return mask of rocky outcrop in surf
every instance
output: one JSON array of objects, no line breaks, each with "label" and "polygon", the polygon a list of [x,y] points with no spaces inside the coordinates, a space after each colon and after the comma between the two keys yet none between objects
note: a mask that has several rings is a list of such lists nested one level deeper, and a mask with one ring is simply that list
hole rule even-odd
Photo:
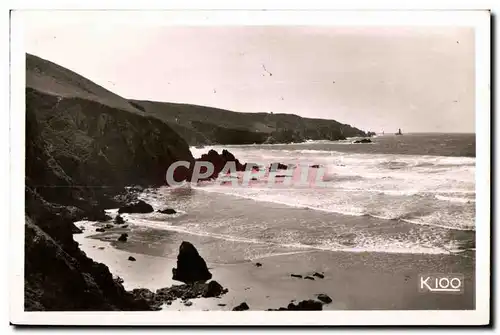
[{"label": "rocky outcrop in surf", "polygon": [[127,204],[124,206],[119,208],[118,213],[150,213],[154,211],[153,207],[149,204],[142,200],[138,200]]}]

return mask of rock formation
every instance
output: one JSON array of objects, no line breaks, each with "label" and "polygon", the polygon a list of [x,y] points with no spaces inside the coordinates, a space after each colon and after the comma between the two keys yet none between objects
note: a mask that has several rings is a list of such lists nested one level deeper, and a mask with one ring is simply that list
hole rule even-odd
[{"label": "rock formation", "polygon": [[179,253],[177,259],[177,268],[172,268],[173,275],[173,279],[186,283],[192,283],[200,281],[204,282],[212,278],[212,274],[210,273],[204,260],[199,254],[195,247],[190,242],[183,241],[179,249]]}]

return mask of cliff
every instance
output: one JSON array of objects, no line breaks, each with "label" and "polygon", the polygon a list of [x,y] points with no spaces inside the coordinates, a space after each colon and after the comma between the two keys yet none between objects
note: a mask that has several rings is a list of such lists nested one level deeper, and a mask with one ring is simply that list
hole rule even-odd
[{"label": "cliff", "polygon": [[114,202],[113,197],[122,192],[127,185],[164,185],[166,169],[175,160],[193,160],[187,143],[164,122],[146,115],[123,98],[110,92],[79,75],[55,64],[32,55],[26,55],[26,211],[27,219],[25,225],[25,310],[127,310],[148,309],[148,305],[136,301],[120,284],[115,282],[106,266],[92,261],[81,252],[72,237],[75,227],[72,222],[100,211]]},{"label": "cliff", "polygon": [[365,132],[349,125],[332,120],[304,118],[293,114],[255,113],[243,113],[215,108],[186,104],[133,100],[129,102],[148,115],[155,117],[166,122],[191,145],[206,144],[242,144],[265,143],[280,143],[301,142],[307,140],[339,140],[347,137],[366,136]]}]

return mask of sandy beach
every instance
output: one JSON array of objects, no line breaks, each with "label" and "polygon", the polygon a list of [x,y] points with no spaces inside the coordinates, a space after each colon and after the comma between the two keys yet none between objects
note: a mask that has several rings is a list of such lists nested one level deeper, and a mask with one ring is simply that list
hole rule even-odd
[{"label": "sandy beach", "polygon": [[[204,298],[192,299],[192,306],[186,306],[178,299],[170,305],[163,305],[164,310],[229,310],[245,301],[252,310],[265,310],[271,308],[286,307],[290,302],[316,298],[317,294],[328,294],[334,302],[324,305],[323,310],[361,310],[438,309],[442,310],[459,309],[474,309],[474,256],[471,251],[458,255],[438,255],[354,252],[318,251],[308,250],[266,257],[246,262],[227,264],[207,262],[214,279],[230,291],[220,298]],[[193,241],[193,235],[171,232],[173,243],[171,257],[148,255],[148,246],[144,245],[121,243],[116,249],[116,237],[130,228],[114,228],[102,233],[95,233],[96,224],[91,222],[80,222],[76,225],[84,227],[84,233],[73,235],[81,248],[89,257],[108,266],[112,274],[123,278],[125,289],[146,288],[153,290],[183,283],[172,280],[172,268],[176,266],[176,250],[182,240]],[[426,273],[462,273],[465,279],[465,290],[463,294],[423,293],[418,291],[418,275]],[[316,272],[323,273],[325,278],[314,277],[315,280],[292,277],[291,274],[309,276]],[[137,261],[129,261],[128,256],[133,256]],[[255,265],[256,261],[262,263],[261,268]]]}]

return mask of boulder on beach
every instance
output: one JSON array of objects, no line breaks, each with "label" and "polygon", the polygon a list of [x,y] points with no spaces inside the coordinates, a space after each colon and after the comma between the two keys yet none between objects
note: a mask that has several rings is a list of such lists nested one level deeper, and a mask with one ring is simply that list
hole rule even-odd
[{"label": "boulder on beach", "polygon": [[312,300],[304,300],[296,304],[291,303],[287,306],[287,310],[322,310],[322,303],[318,301]]},{"label": "boulder on beach", "polygon": [[292,274],[291,273],[291,277],[302,278],[302,275]]},{"label": "boulder on beach", "polygon": [[156,211],[163,214],[174,214],[178,213],[173,209],[171,208],[167,208],[165,209]]},{"label": "boulder on beach", "polygon": [[177,261],[177,268],[172,268],[173,275],[173,279],[186,283],[192,283],[200,281],[204,282],[212,278],[212,274],[208,270],[205,260],[201,257],[195,247],[190,242],[183,241],[180,246]]},{"label": "boulder on beach", "polygon": [[142,200],[138,200],[138,201],[131,202],[124,206],[120,208],[119,207],[118,213],[150,213],[154,211],[153,207]]},{"label": "boulder on beach", "polygon": [[310,276],[306,276],[306,277],[303,278],[305,279],[312,280],[316,280],[314,278]]},{"label": "boulder on beach", "polygon": [[206,298],[211,297],[216,297],[227,292],[227,289],[224,289],[219,283],[214,280],[211,280],[206,286],[202,294],[202,297]]},{"label": "boulder on beach", "polygon": [[254,264],[256,265],[254,266],[258,267],[261,267],[263,265],[259,262],[258,262]]},{"label": "boulder on beach", "polygon": [[127,233],[122,233],[118,239],[118,241],[125,242],[127,241],[128,235]]},{"label": "boulder on beach", "polygon": [[318,294],[317,299],[327,304],[331,303],[332,301],[332,300],[328,295],[324,294]]},{"label": "boulder on beach", "polygon": [[103,228],[98,228],[97,227],[96,232],[105,232],[105,229]]},{"label": "boulder on beach", "polygon": [[133,256],[129,256],[128,259],[130,261],[136,261],[136,260]]},{"label": "boulder on beach", "polygon": [[242,311],[249,310],[249,306],[245,303],[247,302],[242,302],[241,304],[233,308],[232,311]]},{"label": "boulder on beach", "polygon": [[316,164],[314,165],[312,165],[311,168],[320,168],[320,165]]}]

